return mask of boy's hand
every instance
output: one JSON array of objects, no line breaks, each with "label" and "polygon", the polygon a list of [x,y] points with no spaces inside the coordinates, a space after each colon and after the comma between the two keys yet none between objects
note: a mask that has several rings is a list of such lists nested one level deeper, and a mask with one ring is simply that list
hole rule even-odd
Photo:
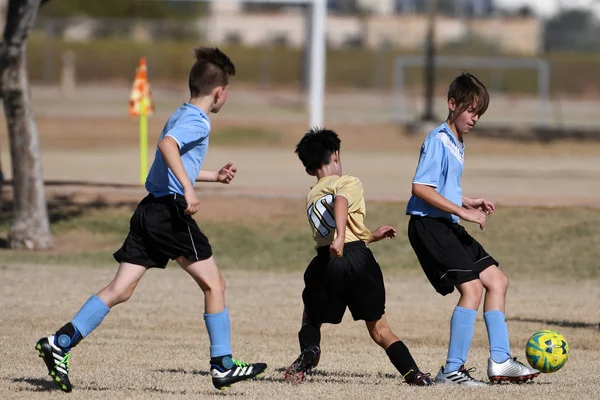
[{"label": "boy's hand", "polygon": [[385,238],[392,239],[396,237],[396,229],[391,226],[390,226],[385,225],[380,227],[376,230],[372,232],[371,233],[368,243],[376,242],[381,240]]},{"label": "boy's hand", "polygon": [[478,224],[481,230],[483,230],[485,226],[486,219],[486,215],[482,210],[475,208],[470,209],[462,209],[461,215],[459,217],[467,221],[472,222]]},{"label": "boy's hand", "polygon": [[184,195],[187,205],[187,206],[184,212],[187,214],[192,215],[196,213],[199,210],[200,202],[194,190],[193,186],[189,185],[184,188]]},{"label": "boy's hand", "polygon": [[331,258],[336,258],[341,257],[343,256],[344,242],[344,238],[339,236],[332,242],[332,243],[329,248]]},{"label": "boy's hand", "polygon": [[220,169],[217,175],[217,182],[223,183],[225,184],[229,184],[233,178],[234,178],[237,171],[237,168],[232,164],[234,163],[230,162]]},{"label": "boy's hand", "polygon": [[492,214],[495,210],[495,205],[491,202],[482,198],[474,198],[473,197],[471,206],[477,209],[478,209],[487,215],[488,215]]}]

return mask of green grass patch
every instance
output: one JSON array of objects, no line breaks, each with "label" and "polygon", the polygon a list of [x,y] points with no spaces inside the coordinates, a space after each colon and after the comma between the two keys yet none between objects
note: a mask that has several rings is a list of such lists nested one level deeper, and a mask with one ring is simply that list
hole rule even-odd
[{"label": "green grass patch", "polygon": [[[67,51],[72,51],[76,56],[77,82],[94,82],[113,81],[130,83],[133,79],[135,70],[142,55],[148,59],[149,81],[185,84],[193,59],[191,50],[199,45],[198,41],[186,40],[174,41],[162,40],[145,43],[116,38],[97,39],[84,42],[71,42],[60,39],[44,37],[34,31],[28,41],[28,73],[33,82],[60,83],[62,56]],[[423,55],[418,52],[408,52],[400,49],[328,48],[327,53],[326,75],[328,88],[391,88],[393,84],[393,67],[395,58],[402,55]],[[284,85],[301,88],[303,80],[303,49],[273,46],[267,47],[251,47],[236,45],[222,45],[222,49],[229,55],[236,65],[236,82],[258,84],[265,86]],[[551,64],[551,93],[581,94],[600,91],[600,84],[597,78],[597,72],[600,68],[600,57],[597,53],[554,52],[539,56]],[[482,70],[471,70],[490,85],[490,89],[519,94],[537,94],[537,72],[525,69],[510,69],[499,73],[490,69]],[[460,49],[451,47],[439,48],[439,55],[497,56],[492,50],[461,44]],[[411,89],[423,87],[424,69],[420,67],[406,69],[405,86]],[[439,90],[445,90],[448,82],[455,77],[459,69],[453,68],[439,68],[436,81],[441,85]]]},{"label": "green grass patch", "polygon": [[[524,278],[543,281],[600,278],[600,272],[596,265],[600,255],[600,210],[589,208],[562,208],[502,207],[489,219],[485,231],[481,232],[475,225],[465,224],[467,228],[501,264],[501,268],[513,279]],[[265,200],[267,205],[273,201],[273,212],[267,211],[267,215],[256,215],[249,213],[243,217],[230,218],[222,223],[219,218],[220,212],[200,214],[196,218],[203,231],[210,239],[217,262],[224,269],[276,271],[302,271],[315,253],[301,200]],[[57,249],[44,252],[27,252],[0,249],[1,264],[56,264],[93,266],[114,264],[112,253],[120,246],[128,231],[128,222],[135,204],[110,207],[96,203],[81,208],[78,212],[65,213],[62,207],[51,207],[51,215],[54,221],[52,227],[57,243]],[[384,271],[406,274],[421,274],[421,269],[408,241],[406,233],[407,218],[404,214],[405,204],[395,203],[370,202],[367,225],[373,229],[382,224],[392,224],[398,228],[398,238],[370,245]],[[235,199],[235,207],[242,210],[251,207],[246,198]],[[4,240],[8,229],[7,218],[3,218],[0,227]]]}]

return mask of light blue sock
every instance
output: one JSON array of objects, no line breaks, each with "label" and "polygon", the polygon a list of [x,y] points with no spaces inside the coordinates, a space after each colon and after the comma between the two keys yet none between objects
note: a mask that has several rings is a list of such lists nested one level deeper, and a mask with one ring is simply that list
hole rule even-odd
[{"label": "light blue sock", "polygon": [[451,317],[450,336],[448,354],[444,371],[445,373],[456,371],[460,368],[460,366],[465,364],[468,354],[474,332],[474,327],[477,311],[458,306],[456,306]]},{"label": "light blue sock", "polygon": [[227,307],[222,311],[215,314],[204,314],[204,318],[209,336],[210,344],[210,354],[211,358],[224,356],[232,354],[231,344],[230,323],[228,309]]},{"label": "light blue sock", "polygon": [[497,310],[492,310],[484,313],[484,318],[488,334],[490,349],[490,355],[493,361],[500,364],[510,358],[510,352],[509,335],[504,313]]},{"label": "light blue sock", "polygon": [[92,295],[81,308],[72,320],[71,322],[76,329],[81,333],[82,338],[84,338],[90,334],[94,329],[98,327],[106,315],[109,313],[110,309],[97,295]]}]

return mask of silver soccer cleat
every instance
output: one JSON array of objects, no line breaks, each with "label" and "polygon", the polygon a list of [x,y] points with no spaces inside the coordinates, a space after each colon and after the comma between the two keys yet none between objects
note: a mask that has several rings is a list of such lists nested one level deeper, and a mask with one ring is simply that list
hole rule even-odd
[{"label": "silver soccer cleat", "polygon": [[479,381],[470,376],[469,372],[474,371],[474,368],[466,369],[463,364],[459,369],[460,370],[445,373],[442,366],[435,379],[435,384],[456,384],[465,386],[478,387],[484,387],[488,385],[485,382]]},{"label": "silver soccer cleat", "polygon": [[540,371],[527,366],[520,362],[515,358],[508,358],[504,363],[496,363],[490,358],[488,361],[488,369],[487,371],[490,382],[494,383],[507,382],[522,383],[531,380],[539,375]]}]

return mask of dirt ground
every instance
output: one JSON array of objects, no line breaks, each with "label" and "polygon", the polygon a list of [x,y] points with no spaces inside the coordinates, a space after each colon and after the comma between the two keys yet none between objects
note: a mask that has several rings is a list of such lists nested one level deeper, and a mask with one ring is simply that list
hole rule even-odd
[{"label": "dirt ground", "polygon": [[[292,399],[321,398],[325,399],[404,398],[424,399],[455,398],[469,399],[492,398],[506,399],[551,397],[565,399],[595,398],[598,386],[597,370],[592,367],[600,357],[598,342],[600,331],[596,328],[558,328],[572,346],[570,360],[563,369],[553,374],[541,375],[533,384],[496,386],[480,389],[448,387],[414,388],[404,385],[382,350],[372,343],[362,323],[353,322],[348,313],[340,326],[326,326],[323,330],[323,354],[318,369],[305,383],[294,387],[283,382],[283,370],[297,355],[297,335],[301,314],[302,274],[225,272],[232,323],[234,355],[243,360],[268,362],[269,367],[263,377],[255,382],[236,384],[224,394],[213,389],[207,374],[208,339],[202,319],[203,303],[200,290],[178,267],[170,266],[164,271],[149,271],[130,301],[113,309],[101,326],[72,352],[71,378],[75,388],[69,399],[219,398],[228,397]],[[49,334],[69,320],[86,299],[111,279],[114,270],[101,268],[43,267],[33,266],[2,266],[3,289],[0,293],[2,307],[0,339],[6,344],[0,375],[0,399],[47,399],[59,396],[46,376],[45,366],[33,347],[41,335]],[[445,358],[448,320],[457,295],[446,298],[435,295],[424,279],[386,276],[388,297],[387,313],[392,329],[406,342],[422,369],[436,373]],[[512,283],[508,304],[509,327],[513,354],[523,359],[526,339],[538,329],[549,327],[543,323],[526,321],[546,316],[592,325],[600,320],[597,307],[600,297],[599,282],[548,284],[521,281]],[[481,314],[478,319],[468,366],[478,368],[472,375],[485,379],[488,346]]]}]

